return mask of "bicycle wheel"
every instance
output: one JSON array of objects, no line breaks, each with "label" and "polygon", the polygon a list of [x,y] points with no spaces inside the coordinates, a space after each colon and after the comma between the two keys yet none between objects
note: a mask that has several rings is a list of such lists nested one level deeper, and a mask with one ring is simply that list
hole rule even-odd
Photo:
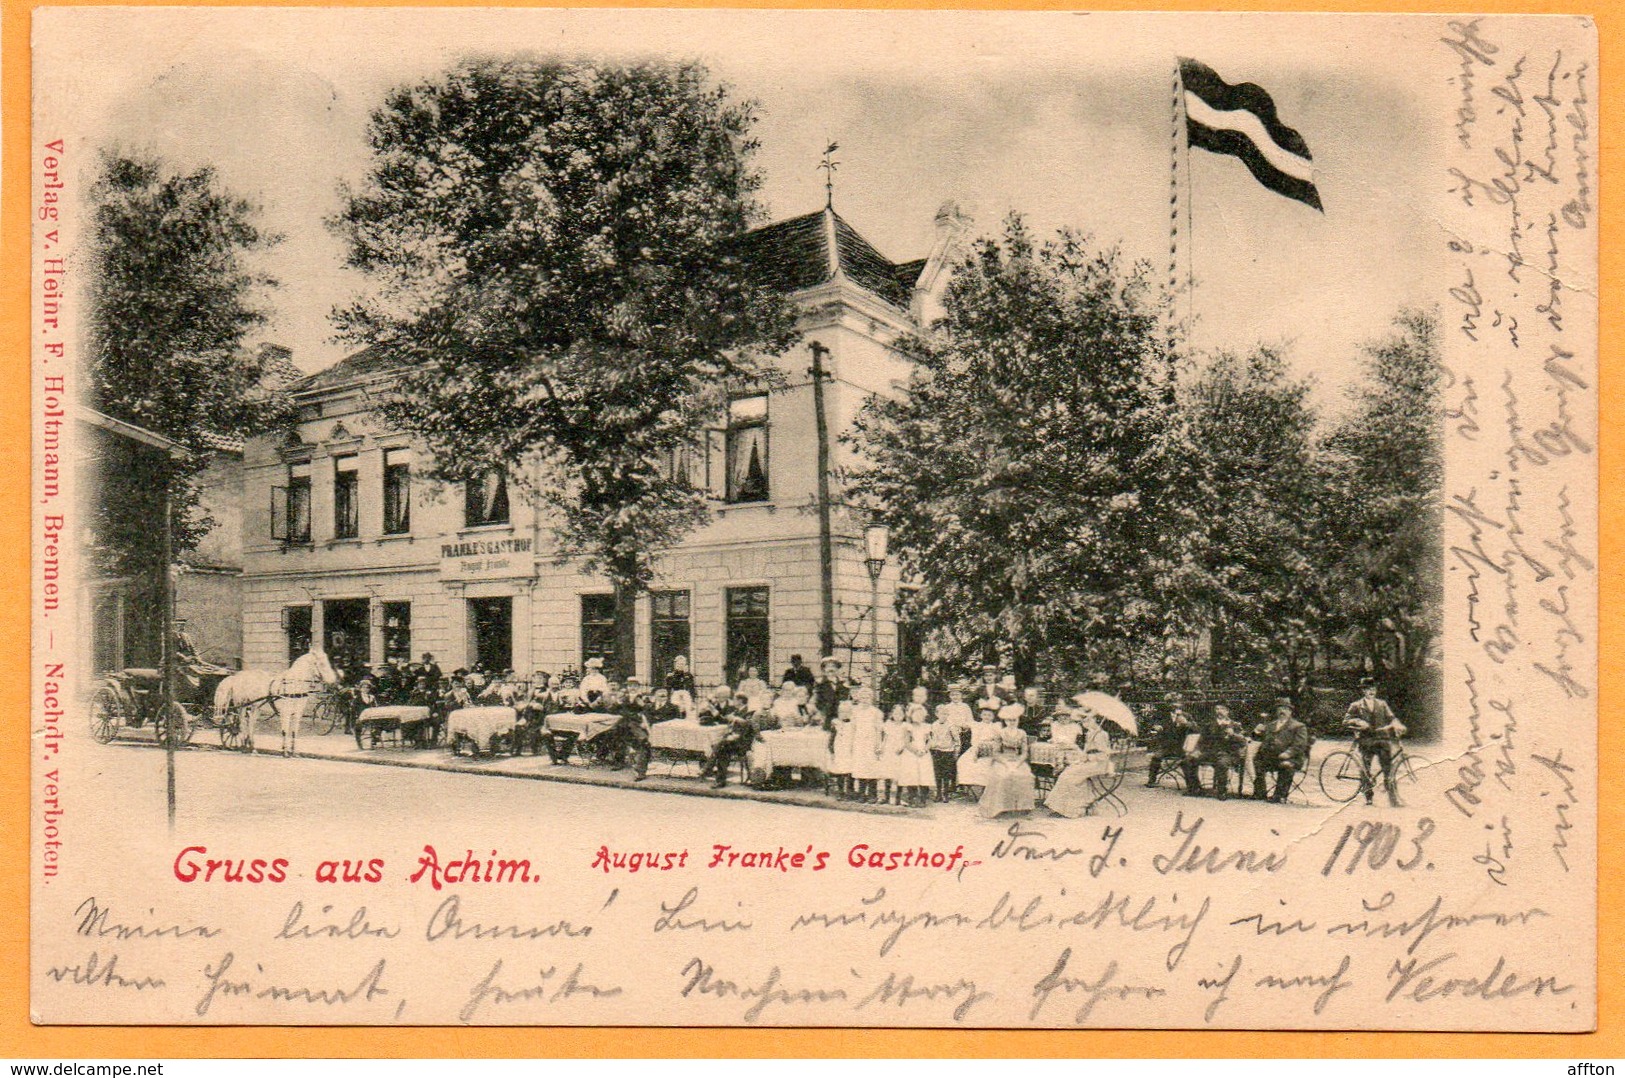
[{"label": "bicycle wheel", "polygon": [[1395,761],[1394,767],[1396,783],[1401,782],[1416,783],[1418,771],[1426,770],[1432,764],[1424,758],[1416,756],[1408,751],[1402,751]]},{"label": "bicycle wheel", "polygon": [[324,696],[317,700],[311,710],[310,721],[315,733],[322,735],[330,734],[343,719],[343,710],[340,700],[334,696]]},{"label": "bicycle wheel", "polygon": [[1362,787],[1364,774],[1360,759],[1350,751],[1336,751],[1324,758],[1319,770],[1319,781],[1323,794],[1332,801],[1342,803],[1348,802],[1358,795]]}]

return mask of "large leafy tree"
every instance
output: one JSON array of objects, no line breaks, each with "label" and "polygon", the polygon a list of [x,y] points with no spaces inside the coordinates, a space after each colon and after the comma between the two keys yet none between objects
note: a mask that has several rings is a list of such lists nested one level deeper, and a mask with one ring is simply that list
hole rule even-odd
[{"label": "large leafy tree", "polygon": [[1380,677],[1411,723],[1436,712],[1439,670],[1432,660],[1442,624],[1441,492],[1443,477],[1440,349],[1437,311],[1406,309],[1395,318],[1393,333],[1364,347],[1362,380],[1350,387],[1350,410],[1325,439],[1332,465],[1327,531],[1336,553],[1328,575],[1335,600],[1331,625],[1354,656]]},{"label": "large leafy tree", "polygon": [[1328,552],[1320,529],[1326,481],[1316,441],[1316,413],[1309,403],[1309,383],[1293,377],[1283,356],[1273,349],[1259,349],[1249,355],[1219,354],[1180,386],[1175,510],[1183,519],[1178,531],[1186,540],[1179,564],[1166,576],[1169,603],[1191,630],[1207,630],[1214,679],[1270,683],[1295,690],[1302,684],[1322,640],[1326,608],[1323,571]]},{"label": "large leafy tree", "polygon": [[656,555],[707,518],[706,499],[664,463],[712,422],[727,386],[763,376],[761,357],[789,344],[794,320],[784,298],[757,285],[741,261],[739,240],[758,216],[752,109],[695,64],[521,58],[467,60],[439,77],[392,92],[371,119],[372,168],[333,224],[348,243],[350,261],[377,282],[374,295],[338,315],[348,339],[387,350],[404,368],[383,416],[424,441],[441,479],[462,480],[497,467],[552,517],[562,551],[612,579],[617,592],[618,667],[632,668],[633,598],[652,580]]},{"label": "large leafy tree", "polygon": [[174,504],[174,550],[177,555],[194,546],[214,523],[199,505],[195,479],[222,437],[236,440],[267,429],[286,418],[284,401],[264,387],[264,356],[245,349],[245,337],[266,321],[266,298],[275,282],[256,268],[256,255],[277,241],[258,227],[254,205],[226,191],[210,168],[179,172],[153,157],[104,154],[91,194],[90,273],[88,316],[88,403],[101,412],[166,436],[187,452],[161,477],[109,465],[98,474],[94,556],[103,572],[126,573],[151,570],[164,532],[153,516],[166,486]]},{"label": "large leafy tree", "polygon": [[859,417],[852,437],[870,464],[853,477],[853,487],[891,525],[905,568],[922,581],[921,614],[937,630],[935,645],[947,661],[971,662],[998,647],[1009,647],[1022,676],[1121,669],[1137,642],[1164,631],[1156,582],[1175,554],[1164,503],[1168,410],[1158,375],[1164,361],[1157,294],[1147,267],[1125,265],[1119,254],[1066,231],[1040,243],[1019,217],[1011,217],[1000,236],[981,239],[958,267],[944,297],[945,315],[926,335],[907,343],[919,362],[899,396],[873,398]]}]

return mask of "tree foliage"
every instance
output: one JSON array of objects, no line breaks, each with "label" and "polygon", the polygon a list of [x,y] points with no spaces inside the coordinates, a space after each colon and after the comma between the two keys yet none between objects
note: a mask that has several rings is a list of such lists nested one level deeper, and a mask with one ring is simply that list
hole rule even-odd
[{"label": "tree foliage", "polygon": [[1244,357],[1222,353],[1181,385],[1173,503],[1185,542],[1178,567],[1167,576],[1165,598],[1177,623],[1187,630],[1209,632],[1214,677],[1227,680],[1251,678],[1282,687],[1297,687],[1315,653],[1326,611],[1320,526],[1325,481],[1316,436],[1317,415],[1308,402],[1309,382],[1293,378],[1281,353],[1263,347]]},{"label": "tree foliage", "polygon": [[758,357],[788,345],[794,322],[783,298],[758,286],[741,263],[738,242],[757,217],[752,105],[735,101],[700,65],[528,59],[470,60],[434,79],[393,91],[371,119],[372,166],[333,225],[348,242],[351,263],[370,274],[378,289],[367,300],[339,313],[340,328],[351,340],[387,350],[407,368],[383,409],[385,420],[425,442],[440,478],[458,480],[499,466],[551,515],[563,549],[610,576],[624,597],[650,582],[655,555],[707,518],[705,497],[662,466],[669,453],[690,443],[713,421],[727,386],[762,375]]},{"label": "tree foliage", "polygon": [[907,343],[918,364],[899,397],[873,399],[859,417],[852,437],[870,464],[853,478],[853,488],[891,524],[905,569],[923,580],[920,613],[940,630],[937,646],[962,663],[978,659],[1001,643],[1011,646],[1020,672],[1030,677],[1040,661],[1052,670],[1075,672],[1119,654],[1137,638],[1162,632],[1154,585],[1171,552],[1163,499],[1167,412],[1157,374],[1162,362],[1158,298],[1147,267],[1125,265],[1119,254],[1068,232],[1038,243],[1020,217],[1011,217],[999,237],[981,239],[958,267],[944,297],[945,316],[926,335]]},{"label": "tree foliage", "polygon": [[[944,665],[964,667],[1004,647],[1014,652],[1018,674],[1073,680],[1097,672],[1132,680],[1151,674],[1178,684],[1214,683],[1302,694],[1318,666],[1375,672],[1399,706],[1424,724],[1435,703],[1419,696],[1430,676],[1440,614],[1438,345],[1435,315],[1404,310],[1391,337],[1369,345],[1347,415],[1328,428],[1311,402],[1311,388],[1274,349],[1216,356],[1185,371],[1173,401],[1166,400],[1157,298],[1144,270],[1065,232],[1041,244],[1013,217],[1000,237],[979,240],[948,286],[943,320],[909,346],[919,363],[897,397],[873,399],[860,415],[852,438],[870,463],[853,476],[853,488],[892,528],[897,556],[922,585],[916,608]],[[1180,652],[1201,665],[1169,668]]]},{"label": "tree foliage", "polygon": [[1351,408],[1325,439],[1330,456],[1328,531],[1335,544],[1328,580],[1338,599],[1334,622],[1327,627],[1403,697],[1426,695],[1436,690],[1429,660],[1442,628],[1442,542],[1441,497],[1443,474],[1440,397],[1442,376],[1437,311],[1408,309],[1396,316],[1393,333],[1364,347],[1362,380],[1350,388]]},{"label": "tree foliage", "polygon": [[[194,479],[220,438],[241,439],[272,427],[286,417],[285,402],[262,386],[264,358],[245,349],[245,336],[266,321],[265,296],[276,283],[255,267],[255,255],[277,242],[257,226],[255,206],[223,189],[211,168],[179,173],[155,158],[106,153],[92,191],[91,262],[88,320],[88,404],[101,412],[158,433],[178,443],[189,455],[175,464],[170,483],[175,505],[174,549],[178,553],[193,547],[213,524],[198,503]],[[131,559],[146,565],[163,529],[149,515],[127,512],[156,477],[105,468],[99,478],[104,489],[96,499],[99,559],[105,571],[123,572]]]}]

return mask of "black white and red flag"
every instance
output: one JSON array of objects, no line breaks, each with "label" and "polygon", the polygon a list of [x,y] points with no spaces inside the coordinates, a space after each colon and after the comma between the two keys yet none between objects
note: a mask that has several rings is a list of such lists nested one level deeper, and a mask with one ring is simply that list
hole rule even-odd
[{"label": "black white and red flag", "polygon": [[1189,145],[1239,158],[1264,187],[1324,212],[1313,178],[1312,157],[1302,135],[1280,121],[1272,97],[1253,83],[1227,84],[1208,66],[1191,58],[1179,59]]}]

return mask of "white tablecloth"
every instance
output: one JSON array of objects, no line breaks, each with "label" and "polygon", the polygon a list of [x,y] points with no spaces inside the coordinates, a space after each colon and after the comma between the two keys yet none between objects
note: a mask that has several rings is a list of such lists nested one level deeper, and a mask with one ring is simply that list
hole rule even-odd
[{"label": "white tablecloth", "polygon": [[545,722],[547,729],[553,732],[578,734],[582,740],[589,740],[614,727],[620,720],[620,716],[608,713],[585,713],[565,712],[551,714],[546,717]]},{"label": "white tablecloth", "polygon": [[453,738],[460,734],[466,735],[482,748],[488,745],[492,736],[511,732],[517,722],[517,712],[514,708],[499,706],[484,706],[459,709],[451,712],[447,717],[448,737]]},{"label": "white tablecloth", "polygon": [[680,719],[652,724],[650,731],[650,745],[652,749],[676,750],[712,754],[718,744],[730,729],[724,724],[704,726],[692,720]]},{"label": "white tablecloth", "polygon": [[392,729],[403,726],[409,726],[427,721],[430,713],[428,708],[423,706],[394,705],[365,708],[356,719],[358,728],[376,727],[383,729]]},{"label": "white tablecloth", "polygon": [[767,731],[761,734],[754,748],[753,765],[768,770],[779,767],[802,767],[828,770],[830,766],[829,734],[817,726],[793,729]]}]

